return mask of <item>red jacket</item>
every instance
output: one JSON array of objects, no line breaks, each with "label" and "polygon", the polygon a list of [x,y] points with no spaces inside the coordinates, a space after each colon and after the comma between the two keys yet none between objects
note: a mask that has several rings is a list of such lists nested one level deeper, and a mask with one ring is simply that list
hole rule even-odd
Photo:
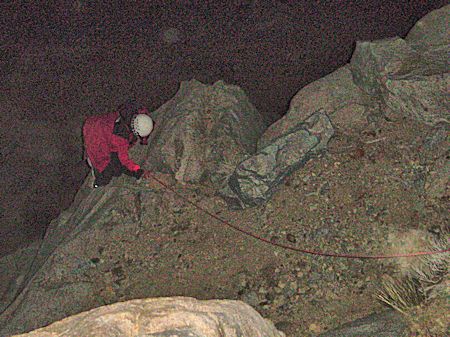
[{"label": "red jacket", "polygon": [[86,153],[92,164],[100,173],[106,168],[110,161],[110,154],[113,152],[117,152],[120,162],[129,170],[134,172],[140,169],[140,166],[130,159],[128,153],[129,148],[134,145],[134,143],[130,144],[132,134],[130,131],[130,138],[128,139],[113,134],[115,123],[119,116],[118,111],[105,114],[92,116],[87,119],[83,127],[83,134]]}]

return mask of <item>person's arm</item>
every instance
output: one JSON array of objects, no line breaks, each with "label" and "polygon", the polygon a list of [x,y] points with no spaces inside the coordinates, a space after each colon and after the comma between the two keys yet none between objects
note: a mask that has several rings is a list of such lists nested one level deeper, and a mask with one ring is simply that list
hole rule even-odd
[{"label": "person's arm", "polygon": [[114,136],[114,147],[117,152],[119,160],[126,169],[130,171],[130,174],[138,179],[141,177],[144,172],[139,165],[134,162],[129,156],[128,151],[130,147],[127,140],[120,137]]}]

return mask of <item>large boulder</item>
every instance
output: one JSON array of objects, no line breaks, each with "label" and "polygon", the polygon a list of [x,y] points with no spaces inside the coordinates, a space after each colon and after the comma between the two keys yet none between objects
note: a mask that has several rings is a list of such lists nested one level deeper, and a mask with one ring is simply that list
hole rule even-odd
[{"label": "large boulder", "polygon": [[[241,162],[229,179],[229,184],[220,192],[230,207],[236,209],[258,205],[268,200],[287,176],[304,165],[311,158],[319,152],[325,150],[331,137],[337,132],[348,133],[363,129],[367,126],[371,116],[379,115],[378,106],[373,98],[355,85],[349,64],[303,88],[291,100],[289,110],[283,117],[268,128],[258,141],[258,151],[256,155],[247,158]],[[316,122],[315,131],[307,130]]]},{"label": "large boulder", "polygon": [[[385,115],[391,119],[398,119],[404,116],[412,117],[428,124],[435,124],[442,121],[450,122],[450,106],[448,99],[449,76],[448,71],[449,37],[443,31],[447,31],[449,6],[434,12],[417,23],[408,36],[406,40],[397,37],[370,42],[358,42],[350,63],[354,81],[360,88],[379,102],[385,109]],[[427,39],[419,37],[423,34]]]},{"label": "large boulder", "polygon": [[427,59],[432,61],[428,64],[435,66],[437,70],[448,69],[449,63],[448,55],[450,54],[450,39],[448,27],[448,24],[450,20],[450,6],[445,6],[437,10],[431,12],[416,23],[412,29],[408,33],[405,39],[409,44],[411,48],[422,54]]},{"label": "large boulder", "polygon": [[[411,31],[406,41],[398,37],[374,42],[359,42],[349,64],[301,89],[292,99],[287,114],[267,129],[258,142],[258,153],[242,162],[229,179],[229,185],[221,193],[232,207],[250,206],[260,204],[272,195],[275,187],[289,173],[302,165],[281,165],[278,156],[276,166],[272,149],[279,148],[281,142],[292,142],[292,138],[299,126],[317,111],[322,110],[329,118],[333,126],[340,135],[352,134],[362,132],[371,123],[383,115],[392,119],[409,116],[429,124],[449,121],[450,112],[447,94],[449,84],[448,67],[448,37],[445,33],[449,7],[445,7],[421,20]],[[420,37],[422,33],[430,36],[431,42]],[[439,26],[434,33],[434,25]]]},{"label": "large boulder", "polygon": [[45,336],[51,337],[74,336],[80,337],[87,336],[132,337],[140,335],[159,337],[168,336],[188,337],[193,336],[224,337],[247,336],[274,337],[284,337],[285,334],[277,330],[271,322],[264,319],[253,309],[248,305],[240,301],[220,300],[199,301],[193,298],[181,297],[155,298],[133,300],[101,307],[69,317],[46,327],[25,334],[17,335],[22,337]]},{"label": "large boulder", "polygon": [[156,121],[156,127],[151,139],[151,147],[146,164],[158,170],[172,173],[178,182],[195,184],[202,183],[209,183],[216,187],[223,185],[226,178],[244,157],[255,152],[257,141],[264,129],[262,118],[239,87],[231,85],[226,85],[222,80],[211,85],[207,85],[192,79],[188,82],[182,82],[179,90],[175,96],[154,113]]},{"label": "large boulder", "polygon": [[[255,155],[248,158],[239,164],[229,179],[229,186],[223,192],[224,197],[231,208],[240,208],[259,205],[267,201],[273,194],[285,178],[304,165],[312,157],[325,149],[330,139],[334,133],[334,129],[327,115],[322,112],[317,112],[310,117],[303,123],[299,124],[288,132],[260,150]],[[228,189],[232,191],[237,198],[232,196]]]},{"label": "large boulder", "polygon": [[302,88],[291,100],[288,112],[279,120],[270,126],[263,134],[258,143],[258,149],[260,150],[301,123],[318,110],[322,110],[326,112],[336,129],[344,131],[353,130],[362,130],[367,124],[367,118],[376,110],[371,101],[372,98],[354,84],[349,64],[340,68],[328,75]]}]

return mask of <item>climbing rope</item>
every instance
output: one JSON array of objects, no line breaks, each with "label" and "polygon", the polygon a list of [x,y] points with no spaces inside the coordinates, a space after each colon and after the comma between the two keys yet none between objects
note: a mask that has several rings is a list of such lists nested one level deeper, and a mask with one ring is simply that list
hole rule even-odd
[{"label": "climbing rope", "polygon": [[247,236],[253,237],[255,239],[283,249],[299,252],[311,255],[339,258],[354,259],[382,259],[399,258],[403,257],[407,258],[420,256],[446,253],[450,253],[450,249],[431,251],[424,251],[400,254],[382,255],[349,254],[337,253],[332,253],[303,249],[292,246],[274,242],[250,232],[230,223],[224,219],[199,206],[199,205],[191,201],[160,180],[150,173],[147,174],[153,179],[165,188],[173,193],[183,200],[192,205],[199,210],[222,223],[231,228]]}]

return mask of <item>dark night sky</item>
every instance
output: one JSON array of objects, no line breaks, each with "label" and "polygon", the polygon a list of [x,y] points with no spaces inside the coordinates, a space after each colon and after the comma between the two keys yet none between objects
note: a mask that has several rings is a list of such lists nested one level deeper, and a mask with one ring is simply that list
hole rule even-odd
[{"label": "dark night sky", "polygon": [[[6,107],[14,106],[16,113],[3,108],[2,114],[20,114],[31,121],[29,134],[22,134],[30,143],[47,145],[33,147],[30,155],[23,152],[23,144],[11,148],[22,130],[12,132],[1,140],[12,152],[2,164],[0,239],[9,243],[1,245],[9,252],[21,242],[32,240],[41,235],[48,222],[69,205],[87,170],[77,154],[81,151],[81,138],[73,140],[74,128],[77,136],[83,117],[118,106],[124,95],[131,94],[141,99],[153,111],[173,97],[181,81],[195,78],[203,82],[212,83],[221,79],[244,89],[251,101],[270,123],[286,113],[290,99],[305,85],[347,64],[358,40],[372,40],[396,36],[403,37],[418,20],[432,10],[447,5],[447,1],[366,0],[288,1],[113,1],[94,4],[90,1],[41,1],[14,1],[0,4],[0,88]],[[81,48],[94,50],[92,59],[79,59],[81,66],[58,59],[60,50]],[[58,149],[71,157],[64,161],[41,165],[35,158],[50,152],[48,148]],[[59,137],[52,136],[34,122],[49,122],[59,133]],[[56,59],[48,62],[52,66],[42,67],[50,51],[55,50]],[[23,74],[23,59],[34,67],[33,73]],[[34,80],[18,80],[12,85],[10,79],[22,71],[21,75]],[[178,38],[169,42],[163,38],[172,31],[178,31]],[[1,116],[4,130],[4,120],[14,126],[9,117]],[[79,89],[84,82],[88,82],[88,92]],[[113,78],[110,69],[117,70]]]},{"label": "dark night sky", "polygon": [[[166,67],[173,62],[178,73],[182,67],[185,78],[194,77],[209,82],[221,79],[242,86],[259,110],[272,121],[285,113],[290,98],[303,86],[321,77],[343,65],[349,60],[357,40],[370,40],[395,36],[404,36],[417,20],[430,11],[445,5],[447,1],[398,1],[386,0],[356,1],[331,0],[325,1],[269,1],[140,1],[105,2],[101,5],[90,5],[88,1],[56,1],[57,5],[35,2],[25,5],[16,2],[12,5],[5,5],[4,16],[6,31],[6,44],[14,46],[30,43],[37,45],[54,44],[73,45],[83,43],[107,47],[113,45],[127,46],[131,49],[149,49],[168,54]],[[154,97],[149,97],[155,109],[172,96],[178,85],[174,83],[158,83],[162,87],[167,88],[165,96],[159,89]],[[177,28],[182,34],[180,41],[171,46],[161,44],[161,35],[168,28]],[[170,70],[161,68],[162,74]]]}]

